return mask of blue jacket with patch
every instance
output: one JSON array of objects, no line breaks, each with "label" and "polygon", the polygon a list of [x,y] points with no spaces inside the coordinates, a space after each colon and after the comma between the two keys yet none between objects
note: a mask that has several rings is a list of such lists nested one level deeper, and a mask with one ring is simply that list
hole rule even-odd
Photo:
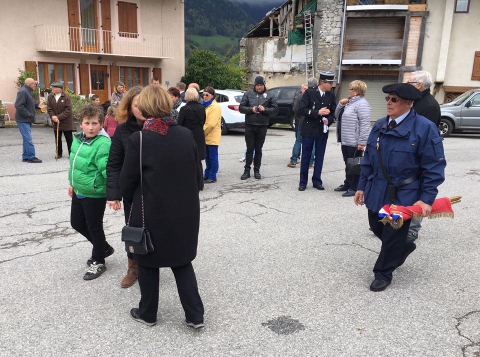
[{"label": "blue jacket with patch", "polygon": [[[442,184],[445,178],[444,172],[446,165],[443,146],[443,138],[439,135],[437,127],[429,120],[419,115],[412,108],[409,113],[399,125],[392,130],[387,131],[388,116],[377,121],[373,127],[368,139],[364,158],[361,164],[361,174],[357,190],[364,190],[364,202],[368,209],[377,213],[384,204],[393,204],[405,206],[413,205],[418,199],[432,206],[438,192],[437,187]],[[397,187],[397,196],[396,200],[391,200],[388,191],[388,183],[379,164],[377,152],[377,142],[380,149],[381,157],[385,168],[393,183],[397,185],[412,177],[417,176],[417,179],[410,183]]]}]

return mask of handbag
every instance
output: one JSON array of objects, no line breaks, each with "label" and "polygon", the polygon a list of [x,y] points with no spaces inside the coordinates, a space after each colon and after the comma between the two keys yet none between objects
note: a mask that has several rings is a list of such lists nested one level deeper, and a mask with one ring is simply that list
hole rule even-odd
[{"label": "handbag", "polygon": [[[347,175],[359,176],[361,171],[361,163],[364,157],[364,151],[362,150],[355,150],[354,157],[352,158],[348,158],[347,160],[346,167],[346,171]],[[361,151],[363,155],[359,156],[356,156],[357,151]]]},{"label": "handbag", "polygon": [[142,227],[136,227],[130,226],[130,222],[133,209],[133,201],[130,209],[129,216],[127,223],[122,229],[121,239],[125,244],[125,248],[126,252],[131,253],[137,254],[144,255],[153,251],[154,249],[151,238],[149,232],[145,226],[144,211],[143,183],[142,160],[142,133],[140,130],[140,175],[142,214]]}]

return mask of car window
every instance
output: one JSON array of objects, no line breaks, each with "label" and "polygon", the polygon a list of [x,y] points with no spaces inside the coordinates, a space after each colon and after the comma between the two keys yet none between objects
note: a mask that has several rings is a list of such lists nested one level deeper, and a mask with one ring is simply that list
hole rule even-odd
[{"label": "car window", "polygon": [[284,88],[278,98],[280,100],[289,100],[293,101],[295,94],[297,90],[296,88]]},{"label": "car window", "polygon": [[281,90],[281,88],[276,88],[274,89],[268,90],[267,92],[273,96],[277,98],[278,98],[279,94]]},{"label": "car window", "polygon": [[471,103],[471,106],[478,107],[480,107],[480,94],[475,95],[470,101]]},{"label": "car window", "polygon": [[243,97],[243,95],[238,95],[234,97],[235,101],[238,103],[240,103]]},{"label": "car window", "polygon": [[462,94],[453,100],[455,105],[460,105],[473,93],[473,89],[471,90],[466,92]]},{"label": "car window", "polygon": [[224,102],[228,102],[228,97],[224,95],[220,94],[216,94],[216,101],[219,103]]}]

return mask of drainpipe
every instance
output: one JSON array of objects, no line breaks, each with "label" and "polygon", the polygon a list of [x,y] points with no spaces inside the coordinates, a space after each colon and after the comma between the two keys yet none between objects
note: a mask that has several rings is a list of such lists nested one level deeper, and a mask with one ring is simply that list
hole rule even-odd
[{"label": "drainpipe", "polygon": [[[346,10],[347,4],[347,0],[344,0],[344,5],[342,22],[341,37],[340,47],[339,64],[337,83],[337,84],[341,84],[342,70],[342,63],[344,44],[345,30],[346,22],[346,18],[347,8]],[[339,87],[338,85],[336,86]]]},{"label": "drainpipe", "polygon": [[440,46],[439,57],[436,76],[435,81],[437,83],[444,83],[447,64],[448,60],[448,56],[453,19],[453,17],[455,6],[455,0],[446,0],[442,34]]}]

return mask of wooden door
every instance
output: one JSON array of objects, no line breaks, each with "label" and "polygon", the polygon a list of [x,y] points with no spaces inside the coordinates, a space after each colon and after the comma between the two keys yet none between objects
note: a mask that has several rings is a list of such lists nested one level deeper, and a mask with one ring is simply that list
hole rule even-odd
[{"label": "wooden door", "polygon": [[106,102],[106,101],[110,99],[108,89],[107,70],[107,66],[90,65],[90,74],[92,93],[98,95],[102,104]]}]

